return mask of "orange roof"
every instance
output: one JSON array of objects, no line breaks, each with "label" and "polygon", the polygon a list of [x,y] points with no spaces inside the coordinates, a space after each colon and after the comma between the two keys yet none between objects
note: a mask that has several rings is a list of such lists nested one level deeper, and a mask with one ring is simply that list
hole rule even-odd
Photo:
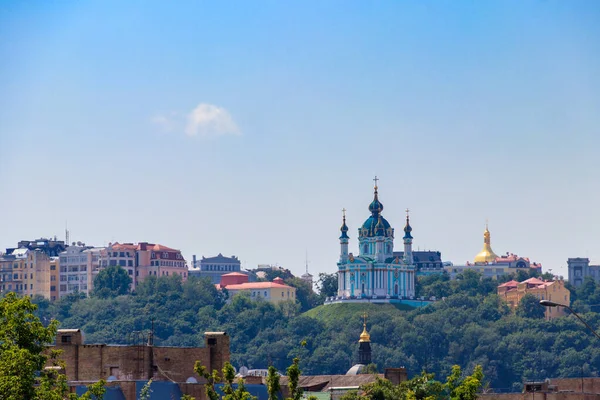
[{"label": "orange roof", "polygon": [[516,287],[519,283],[519,282],[512,280],[498,286],[499,287]]},{"label": "orange roof", "polygon": [[[122,243],[114,242],[110,247],[111,249],[118,250],[140,250],[141,247],[139,243],[138,244],[126,243],[120,244]],[[150,243],[146,244],[148,250],[156,251],[157,252],[164,251],[179,252],[179,250],[173,249],[163,245]]]},{"label": "orange roof", "polygon": [[237,272],[232,272],[230,273],[224,274],[221,276],[247,276],[249,275]]},{"label": "orange roof", "polygon": [[525,283],[533,285],[541,285],[545,283],[545,282],[537,278],[533,277],[532,277],[520,283]]},{"label": "orange roof", "polygon": [[242,290],[263,289],[276,288],[287,289],[291,289],[292,287],[284,284],[280,284],[273,282],[248,282],[248,283],[228,285],[224,287],[229,290]]}]

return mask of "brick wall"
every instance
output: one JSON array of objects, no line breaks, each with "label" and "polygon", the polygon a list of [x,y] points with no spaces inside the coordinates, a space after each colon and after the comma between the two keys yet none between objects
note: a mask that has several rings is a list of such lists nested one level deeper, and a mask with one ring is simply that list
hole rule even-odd
[{"label": "brick wall", "polygon": [[205,347],[190,348],[147,346],[148,345],[131,346],[107,345],[103,344],[91,345],[83,344],[83,334],[78,330],[59,330],[54,348],[63,351],[60,357],[66,364],[65,372],[69,381],[95,381],[113,376],[118,380],[145,380],[151,378],[155,380],[169,380],[177,382],[184,382],[190,377],[195,377],[198,381],[202,380],[193,370],[196,360],[210,370],[216,369],[220,372],[225,362],[230,360],[229,336],[221,332],[209,332],[205,334]]}]

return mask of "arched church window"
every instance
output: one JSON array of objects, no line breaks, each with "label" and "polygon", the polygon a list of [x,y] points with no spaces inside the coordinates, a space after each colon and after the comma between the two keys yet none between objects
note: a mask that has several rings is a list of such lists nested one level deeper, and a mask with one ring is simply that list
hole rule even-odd
[{"label": "arched church window", "polygon": [[363,252],[366,253],[368,253],[368,244],[365,244],[363,248]]}]

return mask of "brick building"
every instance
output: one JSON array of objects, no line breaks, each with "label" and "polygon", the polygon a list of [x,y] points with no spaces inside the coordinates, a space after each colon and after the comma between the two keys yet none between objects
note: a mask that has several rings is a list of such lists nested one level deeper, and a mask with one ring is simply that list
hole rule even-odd
[{"label": "brick building", "polygon": [[152,380],[173,382],[185,387],[185,382],[203,382],[202,378],[195,373],[193,369],[197,360],[210,371],[214,369],[221,371],[225,363],[230,360],[230,338],[225,332],[208,332],[204,333],[205,347],[164,347],[151,345],[152,338],[148,336],[148,342],[143,341],[135,345],[85,344],[83,332],[78,329],[60,329],[57,334],[56,343],[52,348],[62,351],[60,357],[66,364],[65,373],[70,386],[74,387],[103,379],[109,381],[111,385],[122,385],[125,392],[129,386],[127,382]]}]

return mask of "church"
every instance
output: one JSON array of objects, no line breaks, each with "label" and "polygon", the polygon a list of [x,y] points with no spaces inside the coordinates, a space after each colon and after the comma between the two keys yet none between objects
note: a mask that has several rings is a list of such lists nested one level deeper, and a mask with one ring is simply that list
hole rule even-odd
[{"label": "church", "polygon": [[340,240],[340,258],[338,264],[338,293],[334,301],[356,301],[367,300],[373,302],[388,302],[392,299],[413,299],[415,295],[415,278],[416,268],[413,261],[411,228],[407,209],[406,223],[403,236],[404,247],[403,257],[394,256],[394,230],[386,219],[382,216],[383,206],[379,199],[377,181],[375,177],[374,198],[368,207],[370,215],[358,230],[359,255],[355,256],[348,251],[349,241],[348,228],[344,209]]}]

